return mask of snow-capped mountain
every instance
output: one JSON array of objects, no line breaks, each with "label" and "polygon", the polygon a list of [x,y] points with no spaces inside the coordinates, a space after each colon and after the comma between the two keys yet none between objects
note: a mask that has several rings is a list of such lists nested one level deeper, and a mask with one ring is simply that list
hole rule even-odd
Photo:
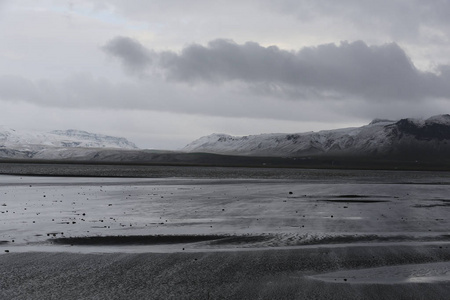
[{"label": "snow-capped mountain", "polygon": [[58,154],[63,152],[67,153],[69,149],[77,148],[78,149],[85,148],[94,149],[92,148],[113,149],[138,149],[135,144],[124,138],[91,133],[85,131],[71,130],[59,130],[46,133],[40,132],[22,131],[0,126],[0,157],[9,158],[58,158]]},{"label": "snow-capped mountain", "polygon": [[400,155],[437,154],[450,156],[450,115],[438,115],[425,120],[411,119],[404,119],[397,121],[375,119],[369,124],[361,127],[292,134],[266,134],[237,137],[224,134],[214,134],[203,137],[187,145],[183,150],[187,152],[200,152],[235,155],[270,156],[290,156],[329,155],[368,155],[373,156]]},{"label": "snow-capped mountain", "polygon": [[50,132],[50,134],[60,136],[65,139],[61,142],[64,147],[84,147],[109,148],[136,149],[138,147],[133,143],[122,137],[115,137],[106,135],[90,133],[89,132],[76,130],[70,129],[72,130],[55,130]]}]

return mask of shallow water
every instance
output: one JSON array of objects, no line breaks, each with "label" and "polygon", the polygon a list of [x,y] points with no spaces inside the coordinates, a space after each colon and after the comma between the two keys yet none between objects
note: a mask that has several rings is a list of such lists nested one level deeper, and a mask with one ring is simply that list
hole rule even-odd
[{"label": "shallow water", "polygon": [[[5,249],[20,246],[50,245],[53,240],[61,238],[107,236],[207,235],[228,236],[266,236],[264,240],[242,243],[192,242],[182,248],[210,248],[277,247],[325,244],[392,242],[421,242],[449,241],[450,177],[448,173],[436,172],[408,172],[275,169],[223,168],[194,168],[172,167],[156,167],[159,173],[175,173],[181,177],[161,178],[109,178],[0,176],[0,247]],[[199,178],[190,177],[196,174],[204,174]],[[76,244],[75,240],[67,244]]]},{"label": "shallow water", "polygon": [[74,176],[117,177],[152,178],[183,178],[226,179],[277,179],[298,180],[312,182],[338,182],[343,183],[348,182],[371,183],[375,182],[398,183],[413,183],[450,184],[450,172],[416,171],[393,171],[371,170],[345,170],[278,168],[255,168],[233,167],[211,167],[167,166],[143,166],[121,165],[94,165],[72,164],[35,164],[13,163],[0,163],[0,174],[11,175]]}]

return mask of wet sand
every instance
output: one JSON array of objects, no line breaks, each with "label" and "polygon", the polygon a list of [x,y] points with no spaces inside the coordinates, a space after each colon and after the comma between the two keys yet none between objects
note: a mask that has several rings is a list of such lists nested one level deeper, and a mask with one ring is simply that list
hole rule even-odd
[{"label": "wet sand", "polygon": [[[440,266],[440,272],[450,273],[450,253],[448,244],[442,245],[412,246],[377,246],[295,249],[220,252],[154,253],[129,254],[124,253],[106,254],[46,253],[10,253],[0,255],[0,299],[7,299],[448,299],[450,288],[448,281],[438,281],[414,280],[412,273],[402,272],[405,281],[379,282],[379,278],[374,278],[372,283],[366,274],[363,282],[358,281],[358,270],[392,266],[416,266],[420,264],[425,268],[433,269],[433,263],[448,261]],[[342,270],[357,270],[353,273],[347,272],[348,277],[337,276],[335,280],[321,280],[313,277]]]},{"label": "wet sand", "polygon": [[440,174],[411,173],[407,182],[396,173],[391,176],[341,172],[334,177],[324,174],[323,179],[317,174],[281,179],[241,179],[237,171],[235,179],[161,178],[157,179],[73,178],[0,176],[0,299],[447,299],[450,292],[450,222],[448,218],[450,185],[441,181]]}]

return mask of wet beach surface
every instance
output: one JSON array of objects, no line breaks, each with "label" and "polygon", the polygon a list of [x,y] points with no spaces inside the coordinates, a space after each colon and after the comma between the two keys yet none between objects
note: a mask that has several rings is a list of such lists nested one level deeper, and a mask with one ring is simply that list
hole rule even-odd
[{"label": "wet beach surface", "polygon": [[450,204],[450,177],[448,173],[430,172],[409,172],[222,168],[178,169],[171,167],[167,170],[157,169],[158,175],[168,172],[179,175],[152,179],[148,170],[146,178],[0,176],[0,297],[10,299],[122,299],[244,299],[380,299],[445,299],[450,293],[450,223],[448,219]]},{"label": "wet beach surface", "polygon": [[[24,253],[5,255],[0,256],[0,272],[2,279],[1,295],[6,299],[448,299],[449,286],[447,281],[431,281],[415,282],[407,278],[412,274],[402,270],[403,266],[422,264],[433,271],[434,265],[429,262],[447,261],[438,271],[446,270],[448,276],[450,258],[448,248],[443,250],[432,245],[412,247],[406,246],[296,249],[271,251],[175,253],[108,254]],[[363,283],[358,283],[358,273],[341,275],[337,275],[330,280],[322,280],[313,276],[330,276],[329,272],[391,266],[401,268],[404,282],[397,281],[380,283],[378,277],[374,277],[373,281],[367,280],[367,274]]]}]

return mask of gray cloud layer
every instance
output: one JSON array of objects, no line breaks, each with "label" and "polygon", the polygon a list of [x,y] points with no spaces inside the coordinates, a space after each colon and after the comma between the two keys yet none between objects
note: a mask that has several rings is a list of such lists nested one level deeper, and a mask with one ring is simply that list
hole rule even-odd
[{"label": "gray cloud layer", "polygon": [[281,0],[279,1],[266,1],[271,8],[275,8],[279,12],[295,16],[299,19],[307,22],[319,17],[324,18],[335,19],[339,24],[344,20],[353,25],[376,31],[382,31],[397,39],[408,38],[415,38],[419,32],[421,26],[440,28],[450,26],[450,1],[432,0],[427,1],[419,0],[367,0],[363,1],[357,0],[342,0],[338,1],[320,0]]},{"label": "gray cloud layer", "polygon": [[[437,39],[448,44],[448,37],[447,32],[450,26],[450,2],[445,0],[363,0],[342,0],[338,1],[322,0],[242,0],[232,5],[227,1],[216,1],[198,0],[194,1],[172,0],[132,1],[110,0],[106,1],[92,0],[93,3],[103,2],[108,4],[103,7],[113,7],[116,13],[126,18],[159,23],[172,19],[175,24],[180,24],[179,20],[188,17],[191,24],[181,23],[189,28],[190,32],[180,31],[190,36],[195,35],[194,40],[198,41],[197,30],[206,33],[213,26],[219,33],[224,27],[226,28],[220,36],[229,36],[227,33],[234,28],[236,23],[240,25],[241,32],[251,32],[254,24],[258,24],[258,28],[267,30],[261,36],[254,32],[246,37],[261,39],[270,34],[272,40],[278,39],[268,27],[263,26],[267,23],[267,16],[275,24],[284,22],[280,19],[292,19],[302,26],[290,26],[282,28],[292,35],[300,28],[308,28],[309,31],[313,30],[312,35],[322,35],[344,39],[354,39],[358,37],[363,37],[367,40],[383,41],[388,40],[405,41],[422,44],[426,40],[430,42],[429,38]],[[286,33],[280,31],[277,35],[281,36]],[[226,15],[228,19],[220,19]],[[205,19],[210,20],[205,25]],[[222,21],[216,25],[218,19]],[[300,34],[309,34],[304,31]],[[207,35],[210,40],[212,35]],[[239,32],[235,32],[234,38]]]},{"label": "gray cloud layer", "polygon": [[106,52],[120,59],[127,68],[137,73],[147,70],[159,70],[170,80],[192,83],[201,82],[219,83],[226,82],[242,82],[254,88],[258,87],[261,92],[277,93],[292,98],[312,97],[317,98],[335,97],[339,98],[352,97],[381,101],[386,100],[418,100],[430,98],[450,98],[450,74],[448,66],[440,66],[438,73],[425,72],[417,69],[403,50],[395,43],[386,44],[379,46],[369,46],[361,41],[350,43],[342,41],[340,45],[330,44],[303,48],[296,52],[283,50],[275,46],[265,47],[251,41],[241,45],[228,40],[214,40],[206,46],[194,44],[186,47],[179,53],[168,51],[157,53],[146,48],[137,41],[122,37],[117,37],[102,47]]},{"label": "gray cloud layer", "polygon": [[151,52],[148,50],[137,41],[128,37],[117,37],[112,40],[102,47],[103,50],[115,56],[120,57],[123,61],[124,66],[130,71],[135,72],[142,72],[151,62]]},{"label": "gray cloud layer", "polygon": [[[139,81],[134,83],[113,83],[106,79],[94,77],[88,74],[78,74],[59,81],[40,80],[36,81],[19,76],[4,75],[0,77],[0,100],[15,103],[32,103],[42,107],[74,108],[86,109],[95,108],[112,110],[116,109],[164,111],[189,114],[245,118],[266,118],[282,120],[297,120],[301,114],[305,120],[314,119],[306,111],[317,109],[317,105],[310,106],[304,105],[305,113],[299,114],[296,109],[298,103],[291,101],[279,106],[279,101],[240,92],[232,86],[227,85],[220,88],[207,86],[193,88],[182,84],[173,83],[169,84],[160,80],[154,80],[150,82]],[[330,112],[324,112],[322,116],[327,116]]]},{"label": "gray cloud layer", "polygon": [[[157,52],[147,48],[136,40],[125,37],[117,37],[103,45],[102,50],[120,61],[129,73],[139,76],[139,80],[114,81],[88,73],[69,76],[59,80],[32,80],[22,76],[0,75],[0,100],[14,102],[26,101],[40,106],[74,108],[97,108],[164,111],[192,114],[232,117],[268,118],[282,120],[317,120],[326,121],[347,119],[355,116],[369,118],[379,117],[392,118],[437,114],[448,110],[450,95],[450,66],[442,65],[434,73],[421,71],[415,67],[403,49],[394,43],[377,46],[369,46],[361,41],[351,43],[331,44],[303,48],[298,51],[288,51],[275,47],[265,47],[253,42],[238,44],[228,40],[214,40],[205,46],[194,44],[186,47],[179,52],[167,51]],[[295,101],[282,101],[286,98]]]}]

